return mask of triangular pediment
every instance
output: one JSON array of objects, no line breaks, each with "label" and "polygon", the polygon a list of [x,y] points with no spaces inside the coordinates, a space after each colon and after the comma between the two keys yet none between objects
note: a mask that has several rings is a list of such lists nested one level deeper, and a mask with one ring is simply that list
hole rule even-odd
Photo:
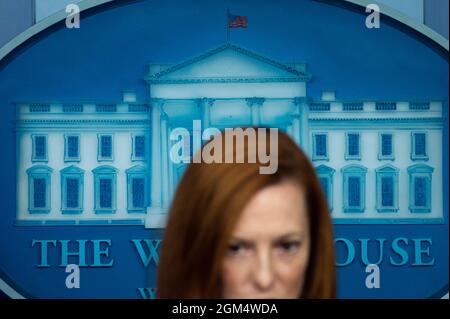
[{"label": "triangular pediment", "polygon": [[397,172],[398,170],[399,169],[394,166],[389,164],[387,164],[383,166],[376,169],[376,172]]},{"label": "triangular pediment", "polygon": [[287,64],[281,63],[232,44],[226,44],[180,63],[167,66],[155,65],[151,66],[150,72],[146,78],[149,83],[168,83],[173,82],[177,83],[190,82],[242,82],[275,81],[294,81],[296,82],[309,80],[310,76],[306,73],[304,64],[295,63]]}]

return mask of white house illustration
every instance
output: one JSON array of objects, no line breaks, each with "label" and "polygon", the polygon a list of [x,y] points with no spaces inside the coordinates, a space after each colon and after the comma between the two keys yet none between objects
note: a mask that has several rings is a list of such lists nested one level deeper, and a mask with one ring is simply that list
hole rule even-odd
[{"label": "white house illustration", "polygon": [[186,164],[174,164],[169,158],[170,132],[177,127],[184,127],[192,132],[192,120],[202,120],[202,129],[255,125],[275,127],[287,132],[309,156],[315,166],[329,204],[330,212],[335,223],[351,224],[356,223],[443,223],[442,127],[442,100],[355,100],[350,97],[339,99],[333,90],[324,90],[319,98],[308,96],[307,84],[311,77],[304,63],[281,63],[230,43],[226,44],[175,65],[151,64],[145,79],[149,86],[148,103],[137,103],[135,91],[124,91],[122,101],[106,102],[97,101],[66,103],[54,101],[17,102],[16,136],[17,140],[17,225],[144,225],[149,228],[163,228],[171,200]]}]

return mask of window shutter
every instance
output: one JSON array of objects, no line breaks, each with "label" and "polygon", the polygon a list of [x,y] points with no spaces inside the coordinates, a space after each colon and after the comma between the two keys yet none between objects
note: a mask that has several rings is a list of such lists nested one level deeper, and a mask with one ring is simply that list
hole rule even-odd
[{"label": "window shutter", "polygon": [[34,208],[45,208],[46,206],[46,179],[42,178],[34,178],[33,183],[33,191],[34,189],[33,200]]},{"label": "window shutter", "polygon": [[392,135],[384,134],[382,136],[382,155],[384,156],[388,156],[392,154]]},{"label": "window shutter", "polygon": [[423,133],[418,133],[416,134],[415,135],[415,153],[416,155],[425,156],[426,154],[425,149],[426,151],[426,145],[425,134]]},{"label": "window shutter", "polygon": [[135,136],[135,156],[138,157],[144,157],[145,155],[145,137],[143,136]]},{"label": "window shutter", "polygon": [[104,157],[111,157],[112,151],[112,146],[111,136],[102,136],[101,139],[101,156]]},{"label": "window shutter", "polygon": [[100,179],[100,207],[103,208],[112,208],[112,184],[110,179]]},{"label": "window shutter", "polygon": [[427,187],[426,182],[427,182],[425,177],[416,177],[414,181],[414,200],[415,206],[426,206],[427,202],[426,193],[427,195]]},{"label": "window shutter", "polygon": [[381,180],[381,191],[382,199],[381,197],[382,205],[383,206],[392,207],[393,205],[393,178],[391,177],[382,177]]},{"label": "window shutter", "polygon": [[348,180],[348,197],[349,195],[348,201],[348,205],[351,207],[359,207],[360,205],[360,178],[358,177],[349,177]]},{"label": "window shutter", "polygon": [[348,134],[348,138],[349,146],[348,155],[352,156],[356,156],[359,155],[359,135],[357,134]]},{"label": "window shutter", "polygon": [[69,136],[67,139],[68,144],[68,148],[67,153],[68,151],[68,157],[74,158],[78,157],[78,137],[76,136]]},{"label": "window shutter", "polygon": [[132,181],[132,203],[134,208],[139,208],[144,207],[144,179],[142,178],[133,178]]},{"label": "window shutter", "polygon": [[316,135],[316,155],[319,156],[326,156],[326,135]]},{"label": "window shutter", "polygon": [[76,178],[67,178],[66,181],[66,207],[69,208],[78,208],[79,204],[79,180]]},{"label": "window shutter", "polygon": [[45,136],[36,136],[35,139],[35,157],[38,158],[45,158],[46,150],[46,140]]}]

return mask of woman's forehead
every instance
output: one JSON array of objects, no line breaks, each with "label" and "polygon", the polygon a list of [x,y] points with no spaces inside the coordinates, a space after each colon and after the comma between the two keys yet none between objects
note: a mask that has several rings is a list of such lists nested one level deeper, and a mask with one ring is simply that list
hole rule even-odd
[{"label": "woman's forehead", "polygon": [[243,210],[238,220],[235,228],[233,232],[233,236],[280,236],[294,232],[302,232],[307,231],[308,224],[307,215],[307,207],[303,190],[296,183],[289,181],[286,181],[263,188],[257,192],[249,201]]}]

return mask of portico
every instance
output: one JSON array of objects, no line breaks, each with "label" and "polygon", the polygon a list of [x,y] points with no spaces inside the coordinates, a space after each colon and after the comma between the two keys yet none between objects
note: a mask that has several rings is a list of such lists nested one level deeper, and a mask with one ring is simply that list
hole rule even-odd
[{"label": "portico", "polygon": [[305,65],[300,63],[282,64],[237,46],[228,43],[224,45],[181,63],[171,66],[155,64],[150,65],[149,73],[145,78],[149,85],[151,99],[150,103],[152,111],[151,172],[150,206],[147,211],[146,228],[160,228],[164,227],[171,198],[174,194],[175,186],[183,173],[185,165],[177,165],[171,162],[168,155],[171,144],[169,138],[171,130],[177,127],[183,127],[192,132],[192,119],[202,120],[202,128],[215,127],[220,129],[239,126],[265,126],[276,127],[287,132],[302,146],[307,145],[308,134],[307,119],[303,120],[306,107],[306,83],[310,78],[305,69]]}]

